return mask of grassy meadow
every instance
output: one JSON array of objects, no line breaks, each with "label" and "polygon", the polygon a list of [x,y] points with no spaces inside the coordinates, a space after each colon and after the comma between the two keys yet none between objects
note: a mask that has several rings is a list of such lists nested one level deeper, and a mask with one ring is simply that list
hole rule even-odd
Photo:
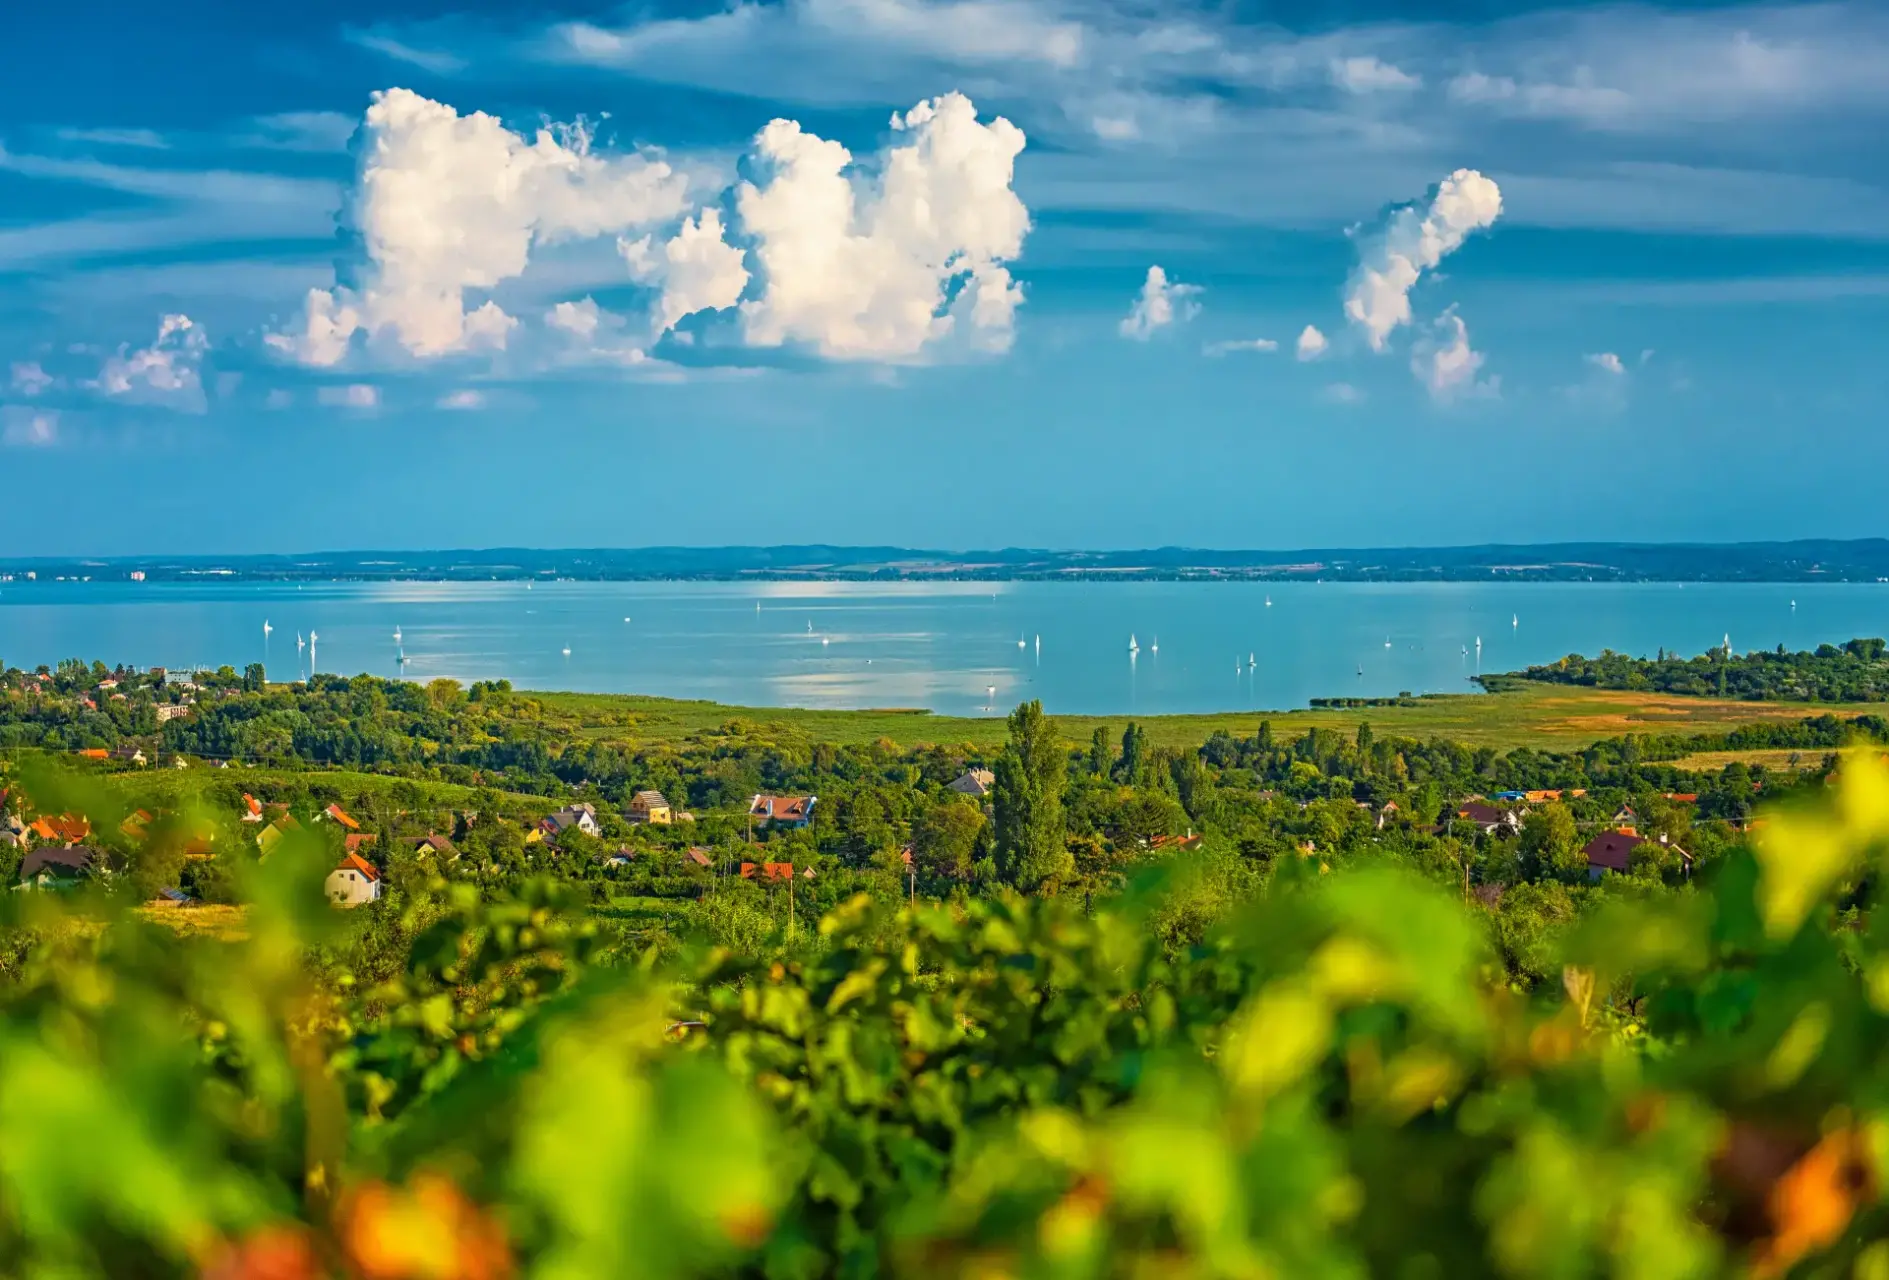
[{"label": "grassy meadow", "polygon": [[[1810,715],[1881,712],[1881,704],[1756,702],[1527,683],[1508,693],[1428,696],[1409,706],[1152,716],[1051,716],[1060,733],[1072,744],[1085,744],[1099,725],[1117,737],[1131,717],[1144,727],[1152,744],[1196,747],[1218,729],[1249,736],[1260,719],[1269,719],[1277,736],[1292,737],[1321,726],[1350,732],[1367,720],[1377,732],[1417,738],[1439,737],[1472,745],[1563,750],[1630,733],[1718,733],[1749,723],[1798,720]],[[939,716],[916,708],[844,711],[738,707],[703,701],[682,701],[635,695],[534,692],[525,695],[540,704],[546,725],[590,737],[633,744],[687,741],[720,733],[735,722],[751,731],[785,740],[867,743],[885,739],[903,747],[924,743],[995,748],[1005,739],[1004,715],[975,718]]]}]

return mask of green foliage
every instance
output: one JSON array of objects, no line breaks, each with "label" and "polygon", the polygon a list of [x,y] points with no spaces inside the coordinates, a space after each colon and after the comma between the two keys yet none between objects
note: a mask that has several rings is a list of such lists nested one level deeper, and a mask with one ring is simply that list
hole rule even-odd
[{"label": "green foliage", "polygon": [[1718,649],[1688,660],[1661,650],[1656,660],[1637,659],[1607,650],[1592,660],[1576,653],[1547,665],[1482,679],[1492,690],[1516,679],[1607,688],[1759,700],[1842,702],[1877,702],[1889,700],[1889,662],[1885,662],[1885,640],[1859,637],[1839,646],[1824,644],[1814,651],[1755,651],[1741,655]]},{"label": "green foliage", "polygon": [[1022,704],[1009,716],[1010,740],[996,762],[992,793],[996,863],[1003,881],[1026,891],[1057,883],[1073,873],[1073,860],[1064,841],[1063,793],[1068,759],[1037,701]]}]

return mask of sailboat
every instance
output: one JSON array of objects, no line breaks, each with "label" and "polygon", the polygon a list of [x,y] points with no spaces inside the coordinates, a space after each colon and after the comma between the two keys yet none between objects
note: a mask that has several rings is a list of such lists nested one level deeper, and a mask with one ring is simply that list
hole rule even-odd
[{"label": "sailboat", "polygon": [[1384,644],[1384,648],[1388,649],[1392,647],[1392,642],[1388,634]]},{"label": "sailboat", "polygon": [[1269,608],[1272,607],[1272,603],[1269,593],[1265,598],[1265,607]]},{"label": "sailboat", "polygon": [[1519,615],[1512,615],[1512,628],[1519,628]]},{"label": "sailboat", "polygon": [[271,634],[273,629],[269,622],[266,618],[263,627],[263,633],[266,641]]},{"label": "sailboat", "polygon": [[1151,654],[1158,654],[1159,648],[1157,636],[1152,642],[1150,648]]},{"label": "sailboat", "polygon": [[569,657],[571,654],[571,648],[567,645],[563,647],[562,652],[563,657]]},{"label": "sailboat", "polygon": [[1040,656],[1041,644],[1040,634],[1035,636],[1034,642],[1036,655]]},{"label": "sailboat", "polygon": [[397,624],[393,633],[393,637],[398,645],[403,642],[401,627]]},{"label": "sailboat", "polygon": [[1247,663],[1248,668],[1251,669],[1256,666],[1256,658],[1254,653],[1249,652]]},{"label": "sailboat", "polygon": [[1137,654],[1140,647],[1133,633],[1131,634],[1128,650],[1131,654]]},{"label": "sailboat", "polygon": [[1017,642],[1017,646],[1020,650],[1026,648],[1026,639],[1020,634],[1019,638]]}]

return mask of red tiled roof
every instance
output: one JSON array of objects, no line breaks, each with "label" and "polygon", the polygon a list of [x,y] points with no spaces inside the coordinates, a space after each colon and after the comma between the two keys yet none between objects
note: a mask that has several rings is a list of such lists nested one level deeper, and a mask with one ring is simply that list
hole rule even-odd
[{"label": "red tiled roof", "polygon": [[783,796],[757,795],[751,803],[750,815],[778,821],[800,821],[805,820],[814,801],[813,796]]},{"label": "red tiled roof", "polygon": [[1156,850],[1167,849],[1191,850],[1199,847],[1202,841],[1201,835],[1191,835],[1184,836],[1163,835],[1153,837],[1151,847]]},{"label": "red tiled roof", "polygon": [[353,852],[348,852],[336,869],[341,870],[352,870],[357,872],[372,883],[380,880],[380,874],[374,866]]},{"label": "red tiled roof", "polygon": [[704,867],[713,867],[713,861],[706,848],[693,846],[686,849],[687,856],[698,865]]},{"label": "red tiled roof", "polygon": [[331,804],[322,811],[332,820],[351,830],[359,830],[359,823],[336,804]]},{"label": "red tiled roof", "polygon": [[1636,831],[1629,828],[1603,832],[1593,838],[1583,850],[1590,866],[1623,873],[1629,869],[1632,850],[1647,841]]},{"label": "red tiled roof", "polygon": [[344,848],[351,855],[364,846],[371,845],[377,841],[377,836],[373,833],[351,833],[344,837]]},{"label": "red tiled roof", "polygon": [[98,760],[109,759],[110,753],[107,749],[90,748],[92,749],[81,749],[76,753],[83,758]]}]

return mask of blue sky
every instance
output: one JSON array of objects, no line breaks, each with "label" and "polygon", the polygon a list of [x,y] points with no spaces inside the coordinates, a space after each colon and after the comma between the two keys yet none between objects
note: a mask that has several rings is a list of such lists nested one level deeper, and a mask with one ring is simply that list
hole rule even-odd
[{"label": "blue sky", "polygon": [[1880,535],[1889,318],[1889,10],[1880,6],[1144,5],[1115,0],[806,0],[715,6],[401,3],[31,9],[10,17],[0,79],[0,545],[17,554],[286,551],[316,548],[840,542],[932,546],[1288,546]]}]

